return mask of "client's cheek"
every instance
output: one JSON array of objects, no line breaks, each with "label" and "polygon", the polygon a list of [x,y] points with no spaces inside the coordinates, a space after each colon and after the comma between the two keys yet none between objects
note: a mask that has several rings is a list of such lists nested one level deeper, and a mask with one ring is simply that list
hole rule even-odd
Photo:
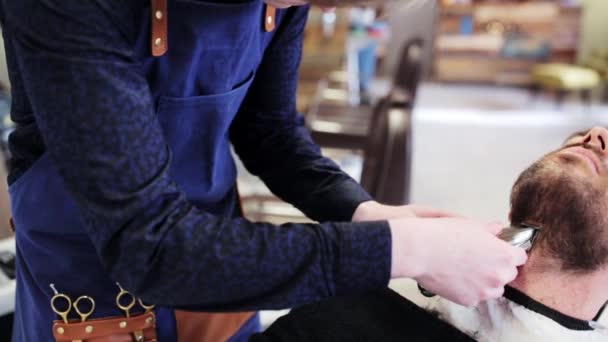
[{"label": "client's cheek", "polygon": [[594,180],[593,183],[598,183],[598,175],[593,171],[588,168],[582,167],[574,167],[576,166],[571,167],[572,171],[568,173],[568,175],[582,182],[592,182],[589,180]]},{"label": "client's cheek", "polygon": [[590,178],[597,179],[597,174],[592,170],[585,166],[581,160],[577,156],[567,153],[559,153],[548,157],[548,158],[542,162],[544,175],[560,175],[586,180]]},{"label": "client's cheek", "polygon": [[548,177],[555,176],[572,173],[575,168],[576,170],[576,161],[574,157],[567,155],[558,154],[545,157],[537,163],[538,167],[537,174],[542,177]]}]

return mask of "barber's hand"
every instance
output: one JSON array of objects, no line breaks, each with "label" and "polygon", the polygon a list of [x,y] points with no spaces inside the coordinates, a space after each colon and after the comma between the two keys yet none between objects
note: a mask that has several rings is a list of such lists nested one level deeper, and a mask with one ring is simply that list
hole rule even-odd
[{"label": "barber's hand", "polygon": [[527,259],[527,254],[523,249],[509,245],[495,236],[503,227],[499,224],[484,224],[473,220],[461,218],[429,218],[425,219],[408,218],[389,221],[392,233],[392,278],[409,277],[414,279],[427,290],[459,304],[467,306],[476,306],[479,302],[503,296],[504,286],[517,278],[517,267],[524,264]]},{"label": "barber's hand", "polygon": [[429,218],[452,217],[461,217],[453,213],[434,208],[416,205],[391,206],[378,203],[374,201],[369,201],[360,204],[353,215],[352,222],[386,220],[409,217]]}]

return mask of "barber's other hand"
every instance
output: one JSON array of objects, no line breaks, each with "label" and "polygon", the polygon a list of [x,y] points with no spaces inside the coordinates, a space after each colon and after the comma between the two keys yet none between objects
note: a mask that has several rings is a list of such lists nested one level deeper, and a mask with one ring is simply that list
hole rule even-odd
[{"label": "barber's other hand", "polygon": [[453,213],[438,209],[416,205],[410,205],[396,206],[386,205],[373,201],[369,201],[360,204],[353,215],[352,222],[386,220],[409,217],[429,218],[452,217],[461,217]]},{"label": "barber's other hand", "polygon": [[467,306],[475,306],[480,302],[502,296],[505,285],[517,278],[517,267],[524,264],[527,259],[527,254],[523,249],[511,246],[495,236],[503,227],[499,224],[486,224],[463,218],[406,218],[389,221],[392,233],[392,278],[406,277],[414,279],[427,290],[459,304]]}]

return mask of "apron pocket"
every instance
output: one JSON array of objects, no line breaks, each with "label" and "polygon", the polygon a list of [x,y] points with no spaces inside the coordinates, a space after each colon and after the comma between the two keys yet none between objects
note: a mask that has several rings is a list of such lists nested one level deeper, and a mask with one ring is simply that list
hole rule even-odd
[{"label": "apron pocket", "polygon": [[233,186],[236,180],[236,169],[232,158],[228,136],[229,127],[236,114],[255,75],[251,73],[247,79],[230,92],[220,94],[182,98],[170,97],[160,97],[158,111],[158,119],[172,153],[172,159],[170,172],[172,177],[191,200],[200,204],[211,204],[222,199]]},{"label": "apron pocket", "polygon": [[22,173],[13,183],[8,186],[9,193],[16,191],[20,187],[22,183],[27,182],[27,178],[31,178],[31,174],[36,173],[36,170],[40,168],[42,163],[43,164],[47,163],[46,158],[48,158],[48,154],[45,152],[40,156],[39,156],[37,160],[32,163],[29,168]]}]

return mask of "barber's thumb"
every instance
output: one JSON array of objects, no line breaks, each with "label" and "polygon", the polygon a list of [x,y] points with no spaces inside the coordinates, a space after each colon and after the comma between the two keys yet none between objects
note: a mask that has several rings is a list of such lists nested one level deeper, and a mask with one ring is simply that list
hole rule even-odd
[{"label": "barber's thumb", "polygon": [[486,224],[486,230],[491,233],[495,235],[497,235],[504,227],[504,225],[499,221],[493,221]]},{"label": "barber's thumb", "polygon": [[528,259],[528,255],[526,251],[522,248],[518,247],[514,247],[513,246],[515,258],[514,256],[515,265],[518,266],[524,265],[527,261]]}]

